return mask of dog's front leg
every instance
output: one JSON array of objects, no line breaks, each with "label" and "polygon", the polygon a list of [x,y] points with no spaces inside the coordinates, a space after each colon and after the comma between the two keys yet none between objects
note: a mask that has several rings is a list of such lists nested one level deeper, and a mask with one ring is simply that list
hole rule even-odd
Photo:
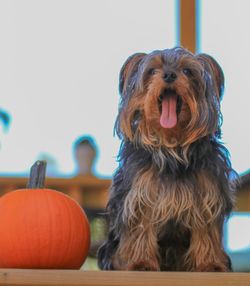
[{"label": "dog's front leg", "polygon": [[113,257],[113,264],[115,269],[124,270],[131,270],[156,271],[160,270],[158,248],[157,239],[155,233],[154,226],[148,224],[147,226],[142,223],[133,229],[127,230],[123,233],[116,253]]},{"label": "dog's front leg", "polygon": [[192,234],[191,238],[190,247],[186,256],[186,271],[209,272],[224,272],[231,271],[231,265],[230,260],[226,254],[223,249],[221,238],[220,227],[217,225],[212,226],[208,229],[197,229],[192,230]]},{"label": "dog's front leg", "polygon": [[116,250],[118,245],[118,241],[115,236],[114,231],[111,229],[109,232],[107,241],[99,248],[98,253],[98,265],[100,269],[105,270],[115,270],[115,268],[113,264],[113,258],[112,258]]}]

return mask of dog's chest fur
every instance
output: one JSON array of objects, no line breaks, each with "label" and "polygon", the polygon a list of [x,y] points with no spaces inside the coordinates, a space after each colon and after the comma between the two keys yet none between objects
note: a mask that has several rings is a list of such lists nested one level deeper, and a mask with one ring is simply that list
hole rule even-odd
[{"label": "dog's chest fur", "polygon": [[163,227],[168,221],[173,220],[177,223],[181,223],[185,228],[200,228],[205,227],[204,223],[207,225],[213,223],[221,212],[221,208],[223,204],[217,180],[203,170],[199,172],[185,176],[176,180],[170,176],[160,176],[157,168],[151,168],[139,171],[134,177],[131,188],[126,197],[124,202],[123,219],[127,226],[132,229],[138,227],[147,228],[148,225],[155,225],[159,233],[162,225]]}]

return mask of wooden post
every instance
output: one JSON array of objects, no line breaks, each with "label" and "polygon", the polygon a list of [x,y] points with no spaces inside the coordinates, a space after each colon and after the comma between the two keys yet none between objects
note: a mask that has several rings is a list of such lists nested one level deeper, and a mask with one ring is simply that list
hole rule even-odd
[{"label": "wooden post", "polygon": [[180,26],[179,24],[180,30],[179,32],[180,36],[180,45],[185,48],[194,53],[196,52],[197,45],[196,24],[196,11],[197,5],[196,0],[179,0],[180,2],[180,6],[179,4],[180,9],[179,14]]}]

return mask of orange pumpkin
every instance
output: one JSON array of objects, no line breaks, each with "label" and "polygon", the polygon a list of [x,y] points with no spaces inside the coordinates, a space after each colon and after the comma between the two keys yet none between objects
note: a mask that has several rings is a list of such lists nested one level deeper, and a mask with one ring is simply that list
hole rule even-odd
[{"label": "orange pumpkin", "polygon": [[45,179],[46,162],[41,161],[37,161],[31,169],[31,174],[27,189],[22,189],[11,192],[3,196],[0,200],[0,268],[29,268],[33,269],[37,268],[44,269],[79,269],[83,263],[88,253],[90,241],[90,233],[88,220],[84,212],[81,208],[74,200],[60,192],[54,190],[43,188]]}]

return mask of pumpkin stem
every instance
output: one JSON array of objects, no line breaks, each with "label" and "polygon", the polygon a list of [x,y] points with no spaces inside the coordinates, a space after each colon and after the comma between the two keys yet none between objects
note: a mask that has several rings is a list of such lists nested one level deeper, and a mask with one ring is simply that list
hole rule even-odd
[{"label": "pumpkin stem", "polygon": [[27,186],[27,188],[32,189],[40,188],[44,188],[45,184],[46,167],[47,163],[46,161],[36,161],[32,166],[30,171],[30,175],[29,180]]}]

